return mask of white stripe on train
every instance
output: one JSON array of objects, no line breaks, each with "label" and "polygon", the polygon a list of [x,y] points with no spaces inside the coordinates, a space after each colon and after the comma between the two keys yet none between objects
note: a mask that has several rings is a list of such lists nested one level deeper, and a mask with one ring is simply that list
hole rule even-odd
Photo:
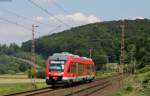
[{"label": "white stripe on train", "polygon": [[94,77],[94,75],[85,75],[87,76],[83,76],[73,77],[63,77],[63,80],[73,80],[78,81],[79,80],[83,80],[83,78],[88,80],[89,79],[93,79]]}]

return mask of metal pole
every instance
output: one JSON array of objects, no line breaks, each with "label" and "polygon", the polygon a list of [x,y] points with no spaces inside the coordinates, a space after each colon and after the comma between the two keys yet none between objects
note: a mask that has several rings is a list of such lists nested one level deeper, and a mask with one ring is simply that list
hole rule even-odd
[{"label": "metal pole", "polygon": [[123,25],[125,24],[121,25],[122,30],[121,37],[121,48],[120,61],[120,72],[123,73],[124,65],[124,31],[125,25]]},{"label": "metal pole", "polygon": [[32,57],[31,55],[31,60],[33,64],[33,66],[31,68],[32,76],[30,77],[33,77],[33,84],[36,89],[35,81],[36,75],[36,71],[35,58],[35,32],[34,28],[39,26],[35,26],[33,23],[32,28],[32,42],[31,49],[31,53]]},{"label": "metal pole", "polygon": [[90,57],[91,59],[92,57],[92,51],[91,47],[89,51]]},{"label": "metal pole", "polygon": [[[33,23],[32,28],[32,44],[31,51],[32,55],[31,60],[34,65],[35,63],[35,44],[34,31],[34,27],[35,27]],[[32,66],[32,70],[31,68],[33,78],[37,77],[36,76],[36,66]]]}]

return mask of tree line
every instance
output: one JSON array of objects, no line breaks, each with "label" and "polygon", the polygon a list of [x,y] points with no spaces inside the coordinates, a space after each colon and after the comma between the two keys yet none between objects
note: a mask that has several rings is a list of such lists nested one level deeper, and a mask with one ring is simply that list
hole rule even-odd
[{"label": "tree line", "polygon": [[[65,51],[82,56],[89,57],[89,51],[91,48],[92,52],[92,58],[95,62],[96,66],[97,71],[98,70],[102,69],[104,65],[108,62],[118,63],[119,62],[120,54],[121,31],[121,29],[120,25],[125,24],[125,63],[128,64],[133,60],[137,62],[136,64],[138,68],[141,68],[150,63],[150,20],[146,19],[142,20],[138,19],[136,20],[130,20],[120,21],[122,20],[116,21],[110,21],[95,23],[77,27],[66,30],[62,32],[56,33],[38,38],[35,40],[36,44],[35,48],[37,53],[43,56],[45,59],[50,55],[57,52],[67,52]],[[22,43],[22,50],[29,52],[31,48],[31,41],[27,41]]]}]

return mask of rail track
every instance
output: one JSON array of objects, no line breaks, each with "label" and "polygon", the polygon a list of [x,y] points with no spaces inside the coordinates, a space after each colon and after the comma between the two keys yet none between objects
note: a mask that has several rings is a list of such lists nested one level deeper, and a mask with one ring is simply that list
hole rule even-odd
[{"label": "rail track", "polygon": [[16,93],[5,95],[6,96],[30,96],[43,93],[50,92],[56,89],[52,89],[51,87],[46,87],[44,88],[33,90],[22,92]]},{"label": "rail track", "polygon": [[66,96],[88,96],[93,93],[102,89],[111,85],[109,81],[105,81],[107,82],[103,82],[103,85],[102,83],[92,86],[89,87],[85,89],[83,89],[79,91],[65,95]]},{"label": "rail track", "polygon": [[111,86],[112,83],[111,82],[112,80],[116,80],[121,77],[119,76],[121,75],[115,75],[117,76],[112,76],[104,78],[94,80],[93,82],[89,83],[85,83],[81,84],[73,85],[70,87],[55,87],[57,88],[48,87],[40,89],[34,90],[23,92],[17,93],[6,95],[4,96],[88,96],[86,95],[90,96],[90,94],[92,94],[100,90],[104,90],[107,87]]},{"label": "rail track", "polygon": [[104,81],[102,82],[95,82],[95,84],[91,84],[93,85],[87,87],[87,88],[77,91],[76,92],[65,95],[66,96],[89,96],[98,91],[104,90],[106,88],[112,86],[112,82],[111,81],[119,79],[118,80],[122,79],[120,78],[120,74],[119,76],[106,78],[100,79]]}]

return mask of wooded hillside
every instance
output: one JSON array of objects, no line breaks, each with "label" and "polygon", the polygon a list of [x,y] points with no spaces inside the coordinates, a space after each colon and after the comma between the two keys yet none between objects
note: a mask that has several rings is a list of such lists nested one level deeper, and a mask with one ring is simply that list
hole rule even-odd
[{"label": "wooded hillside", "polygon": [[[102,64],[104,64],[107,62],[118,62],[120,53],[121,28],[120,25],[124,23],[121,21],[110,21],[108,22],[103,22],[92,24],[82,26],[63,31],[64,32],[57,33],[47,36],[46,36],[36,39],[36,52],[46,58],[47,56],[57,52],[61,52],[65,51],[82,56],[90,57],[89,56],[89,50],[91,47],[92,51],[92,57],[95,61],[97,65],[97,69],[100,69]],[[144,20],[126,20],[124,21],[125,27],[125,63],[129,63],[133,57],[134,58],[135,56],[135,59],[138,63],[139,67],[143,67],[146,64],[150,64],[150,20],[146,19],[142,19]],[[31,47],[31,41],[27,41],[22,44],[22,47],[24,51],[30,51]],[[132,54],[132,58],[131,57]]]}]

